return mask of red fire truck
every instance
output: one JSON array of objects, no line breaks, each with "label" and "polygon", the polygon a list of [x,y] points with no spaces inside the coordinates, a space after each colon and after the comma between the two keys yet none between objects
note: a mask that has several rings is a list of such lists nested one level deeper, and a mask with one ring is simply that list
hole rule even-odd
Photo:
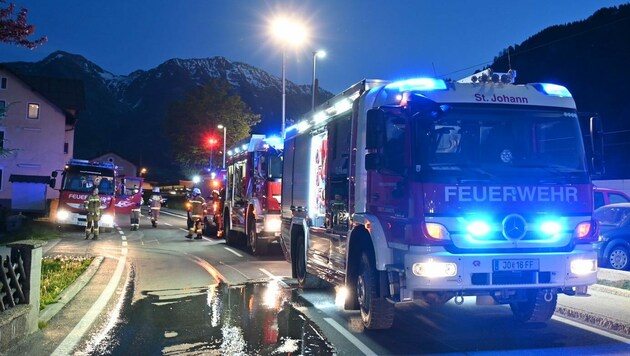
[{"label": "red fire truck", "polygon": [[[100,228],[110,229],[114,228],[115,208],[115,197],[116,167],[111,163],[106,163],[75,159],[71,159],[66,165],[62,173],[59,200],[54,217],[57,224],[87,226],[87,210],[84,204],[94,187],[98,187],[101,200],[102,214],[99,224]],[[55,188],[57,173],[55,170],[52,174],[51,187]]]},{"label": "red fire truck", "polygon": [[[587,286],[596,282],[597,262],[591,243],[598,239],[598,226],[592,218],[592,186],[575,103],[567,88],[552,84],[514,85],[512,73],[486,73],[457,83],[428,77],[389,82],[365,79],[333,98],[287,130],[284,145],[284,164],[282,186],[282,249],[301,287],[318,287],[323,279],[346,290],[345,308],[359,309],[366,329],[388,329],[393,324],[395,303],[423,301],[429,304],[443,304],[454,298],[455,304],[463,304],[464,297],[475,296],[480,304],[509,304],[516,319],[522,322],[547,321],[555,311],[557,294],[585,294]],[[592,119],[593,162],[600,162],[601,132],[598,117]]]},{"label": "red fire truck", "polygon": [[240,236],[245,236],[247,245],[255,256],[267,253],[270,244],[280,239],[280,197],[282,165],[282,141],[276,137],[267,137],[255,134],[233,146],[228,152],[227,171],[224,208],[222,217],[220,234],[225,236],[227,245],[233,245]]}]

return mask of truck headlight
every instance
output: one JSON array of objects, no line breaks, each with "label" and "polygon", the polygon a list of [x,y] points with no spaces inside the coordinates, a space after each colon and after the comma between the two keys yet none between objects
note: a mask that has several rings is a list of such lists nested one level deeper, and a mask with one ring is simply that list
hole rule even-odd
[{"label": "truck headlight", "polygon": [[112,215],[108,214],[105,214],[101,216],[101,222],[105,224],[113,224],[114,220],[114,218]]},{"label": "truck headlight", "polygon": [[412,269],[413,273],[417,276],[422,277],[434,278],[445,277],[451,277],[457,275],[457,265],[454,263],[437,262],[432,260],[425,262],[421,262],[413,264]]},{"label": "truck headlight", "polygon": [[265,231],[280,231],[281,227],[281,220],[280,216],[266,216],[265,218],[264,227]]},{"label": "truck headlight", "polygon": [[58,210],[57,213],[56,217],[58,221],[65,221],[69,219],[70,215],[70,213],[66,210]]},{"label": "truck headlight", "polygon": [[571,273],[577,275],[584,275],[596,272],[597,270],[597,260],[585,259],[572,260],[570,265]]}]

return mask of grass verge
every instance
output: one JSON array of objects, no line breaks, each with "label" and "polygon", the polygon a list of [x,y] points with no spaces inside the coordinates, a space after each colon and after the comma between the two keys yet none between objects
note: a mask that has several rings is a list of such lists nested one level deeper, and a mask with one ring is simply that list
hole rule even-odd
[{"label": "grass verge", "polygon": [[630,290],[630,281],[626,280],[620,281],[613,281],[602,279],[598,279],[598,284],[621,289]]},{"label": "grass verge", "polygon": [[45,308],[47,305],[55,303],[61,292],[71,284],[86,270],[95,257],[44,257],[42,260],[42,278],[40,292],[40,310]]}]

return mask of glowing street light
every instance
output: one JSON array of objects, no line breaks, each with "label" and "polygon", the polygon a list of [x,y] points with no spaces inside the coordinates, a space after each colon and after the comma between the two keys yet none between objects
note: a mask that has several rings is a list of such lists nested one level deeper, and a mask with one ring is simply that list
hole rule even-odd
[{"label": "glowing street light", "polygon": [[225,169],[226,167],[226,128],[224,125],[220,124],[216,127],[223,130],[223,163],[222,168]]},{"label": "glowing street light", "polygon": [[216,138],[212,137],[208,139],[208,143],[210,147],[210,157],[209,162],[210,170],[212,170],[213,166],[213,150],[214,146],[218,143],[218,140]]},{"label": "glowing street light", "polygon": [[323,58],[326,56],[326,52],[322,50],[317,50],[319,51],[313,51],[313,60],[312,81],[312,111],[314,111],[317,86],[316,77],[316,57]]},{"label": "glowing street light", "polygon": [[281,43],[282,47],[282,128],[281,133],[283,140],[285,135],[286,111],[286,58],[286,49],[287,45],[293,46],[297,46],[305,42],[307,38],[307,30],[302,24],[286,17],[278,17],[272,21],[271,30],[273,37]]}]

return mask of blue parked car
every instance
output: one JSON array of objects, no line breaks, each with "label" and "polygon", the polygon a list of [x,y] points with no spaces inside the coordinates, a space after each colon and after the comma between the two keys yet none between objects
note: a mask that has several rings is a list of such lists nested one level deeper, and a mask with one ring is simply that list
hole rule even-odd
[{"label": "blue parked car", "polygon": [[600,239],[594,246],[598,253],[598,258],[603,266],[618,270],[630,270],[630,264],[629,256],[630,252],[630,203],[616,203],[603,206],[595,210],[594,217],[598,222],[600,226]]}]

